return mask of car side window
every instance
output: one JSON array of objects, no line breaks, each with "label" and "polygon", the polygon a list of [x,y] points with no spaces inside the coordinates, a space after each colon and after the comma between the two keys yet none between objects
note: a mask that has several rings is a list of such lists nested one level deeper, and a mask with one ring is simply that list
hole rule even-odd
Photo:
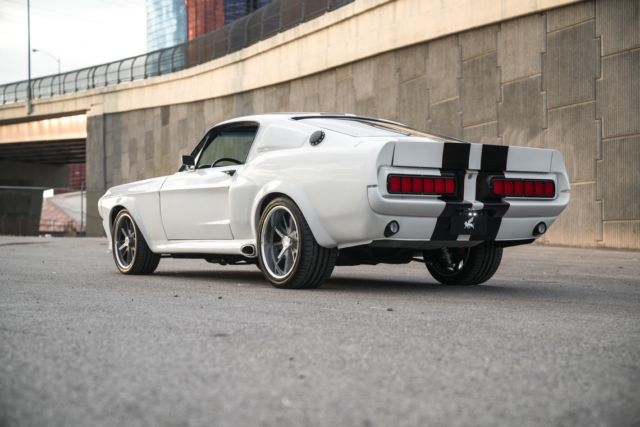
[{"label": "car side window", "polygon": [[197,160],[196,169],[243,164],[244,164],[258,129],[258,125],[240,125],[220,130],[207,141]]}]

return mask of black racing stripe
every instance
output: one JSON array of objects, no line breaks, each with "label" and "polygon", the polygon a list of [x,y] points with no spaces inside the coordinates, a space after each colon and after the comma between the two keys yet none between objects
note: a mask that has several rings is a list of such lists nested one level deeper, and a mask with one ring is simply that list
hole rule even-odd
[{"label": "black racing stripe", "polygon": [[445,207],[438,218],[430,240],[445,241],[454,241],[458,239],[458,234],[452,231],[451,222],[451,218],[459,212],[471,208],[471,203],[463,203],[464,181],[465,173],[469,166],[470,144],[466,143],[444,143],[441,173],[446,174],[455,174],[458,191],[457,195],[454,199],[441,197],[446,203]]},{"label": "black racing stripe", "polygon": [[466,143],[444,143],[442,164],[441,168],[445,171],[458,170],[464,170],[468,169],[469,162],[470,144]]},{"label": "black racing stripe", "polygon": [[487,144],[482,146],[481,167],[481,171],[505,172],[507,168],[508,146],[492,145]]},{"label": "black racing stripe", "polygon": [[481,170],[478,175],[476,185],[476,198],[484,204],[483,210],[487,218],[487,235],[471,236],[471,240],[495,240],[501,225],[502,219],[508,210],[509,204],[501,198],[496,198],[491,195],[490,186],[490,182],[493,177],[504,177],[504,173],[507,168],[508,146],[488,145],[482,145]]}]

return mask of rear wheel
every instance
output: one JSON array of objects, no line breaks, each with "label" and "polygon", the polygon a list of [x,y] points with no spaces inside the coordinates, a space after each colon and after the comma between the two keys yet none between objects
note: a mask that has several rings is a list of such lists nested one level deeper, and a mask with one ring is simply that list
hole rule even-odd
[{"label": "rear wheel", "polygon": [[120,272],[124,274],[132,274],[139,275],[152,273],[158,266],[160,259],[160,255],[156,254],[151,251],[129,212],[126,209],[119,212],[116,216],[112,230],[113,257],[116,265]]},{"label": "rear wheel", "polygon": [[439,282],[446,285],[477,285],[485,282],[491,278],[497,270],[501,261],[503,248],[497,246],[492,242],[486,242],[476,246],[464,248],[442,248],[438,250],[425,253],[425,262],[428,270],[433,277]]},{"label": "rear wheel", "polygon": [[316,288],[329,278],[335,265],[337,250],[322,247],[316,241],[304,217],[298,207],[288,198],[277,198],[270,202],[263,211],[258,228],[258,253],[259,267],[267,279],[276,287],[289,289],[308,288]]}]

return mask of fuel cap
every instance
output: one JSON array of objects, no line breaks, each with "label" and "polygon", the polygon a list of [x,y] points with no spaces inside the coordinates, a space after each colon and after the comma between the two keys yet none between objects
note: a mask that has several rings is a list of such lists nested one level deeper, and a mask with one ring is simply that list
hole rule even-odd
[{"label": "fuel cap", "polygon": [[325,133],[321,130],[320,130],[313,132],[310,137],[309,142],[312,146],[315,146],[319,144],[323,141],[325,137]]}]

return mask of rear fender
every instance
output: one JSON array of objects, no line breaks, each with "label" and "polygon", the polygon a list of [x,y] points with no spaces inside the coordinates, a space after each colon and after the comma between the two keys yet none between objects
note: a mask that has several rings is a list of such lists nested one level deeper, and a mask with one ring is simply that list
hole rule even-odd
[{"label": "rear fender", "polygon": [[257,242],[258,232],[258,226],[261,214],[260,209],[265,199],[275,194],[283,194],[294,201],[301,211],[319,245],[329,248],[337,247],[337,243],[329,234],[320,219],[312,204],[302,189],[294,184],[277,180],[264,185],[258,192],[253,203],[251,213],[253,220],[251,225],[253,234]]}]

